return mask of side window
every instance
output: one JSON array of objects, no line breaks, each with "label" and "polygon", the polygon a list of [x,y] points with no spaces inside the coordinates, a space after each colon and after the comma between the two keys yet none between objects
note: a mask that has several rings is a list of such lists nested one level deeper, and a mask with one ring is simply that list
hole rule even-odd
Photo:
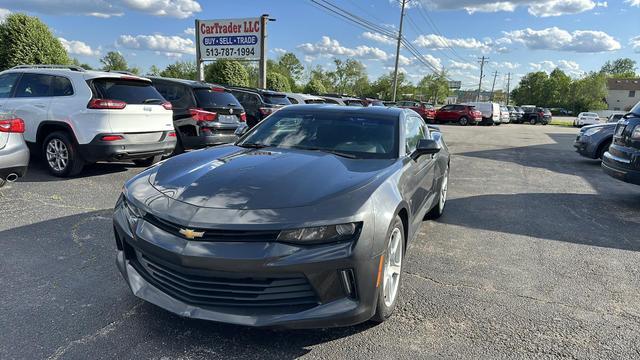
[{"label": "side window", "polygon": [[159,83],[154,83],[154,86],[163,97],[163,98],[172,103],[173,107],[179,109],[184,109],[189,108],[192,102],[191,94],[188,88],[185,86],[162,82],[157,82]]},{"label": "side window", "polygon": [[42,74],[38,74],[24,73],[19,82],[16,89],[15,97],[44,97],[49,96],[49,93],[53,76]]},{"label": "side window", "polygon": [[290,104],[298,104],[298,102],[295,98],[289,97],[288,96],[288,100],[292,103]]},{"label": "side window", "polygon": [[74,91],[70,80],[65,77],[59,76],[53,76],[51,82],[51,96],[70,96],[74,94]]},{"label": "side window", "polygon": [[10,73],[6,74],[0,75],[0,98],[6,98],[10,97],[12,93],[15,86],[16,81],[20,75],[19,73]]},{"label": "side window", "polygon": [[444,111],[450,111],[452,109],[452,105],[445,105],[447,106],[444,106],[439,110]]},{"label": "side window", "polygon": [[262,102],[258,95],[252,94],[246,94],[247,103],[252,106],[260,106],[260,105]]},{"label": "side window", "polygon": [[406,151],[408,155],[414,152],[420,139],[425,139],[428,134],[427,129],[422,118],[411,116],[406,119],[405,126],[405,141]]}]

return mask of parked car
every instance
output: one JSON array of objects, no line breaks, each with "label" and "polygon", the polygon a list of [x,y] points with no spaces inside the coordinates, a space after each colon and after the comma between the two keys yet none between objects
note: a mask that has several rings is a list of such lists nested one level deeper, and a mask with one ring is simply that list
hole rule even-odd
[{"label": "parked car", "polygon": [[435,119],[435,123],[440,123],[455,122],[462,126],[465,126],[470,124],[474,125],[480,123],[482,120],[482,113],[473,106],[460,104],[450,104],[442,107],[436,112]]},{"label": "parked car", "polygon": [[320,96],[325,99],[326,103],[331,104],[335,104],[344,106],[363,107],[365,106],[365,102],[360,99],[354,97],[346,96],[338,94],[326,94]]},{"label": "parked car", "polygon": [[546,125],[550,123],[552,119],[551,112],[547,109],[539,107],[523,106],[524,113],[521,122],[524,123],[528,123],[532,125],[539,124]]},{"label": "parked car", "polygon": [[509,122],[516,123],[518,119],[518,112],[516,108],[512,106],[507,106],[507,108],[509,112]]},{"label": "parked car", "polygon": [[313,95],[297,93],[286,93],[286,95],[291,104],[323,104],[327,101],[321,97]]},{"label": "parked car", "polygon": [[173,152],[176,142],[176,135],[173,127],[171,103],[164,99],[146,78],[113,72],[88,71],[76,66],[36,65],[21,65],[0,73],[0,89],[10,89],[5,97],[0,100],[3,110],[24,120],[26,130],[24,136],[27,143],[41,153],[48,169],[54,176],[71,176],[80,173],[85,164],[100,161],[112,161],[133,160],[137,165],[147,166],[159,161],[162,157]]},{"label": "parked car", "polygon": [[640,185],[640,103],[638,103],[618,122],[615,129],[612,143],[608,150],[603,156],[602,167],[607,174],[617,179],[630,183]]},{"label": "parked car", "polygon": [[390,317],[398,301],[404,256],[425,217],[442,216],[447,198],[450,156],[441,133],[410,110],[375,107],[355,108],[330,106],[294,105],[278,111],[244,135],[238,143],[211,148],[168,159],[161,164],[142,172],[126,183],[114,211],[114,228],[118,268],[135,296],[181,316],[251,326],[300,328],[346,326],[370,320],[381,322]]},{"label": "parked car", "polygon": [[620,120],[622,119],[625,114],[626,113],[615,113],[608,116],[606,122],[609,123],[616,123]]},{"label": "parked car", "polygon": [[486,125],[496,125],[501,123],[501,112],[499,103],[485,102],[471,102],[466,104],[472,106],[477,110],[480,111],[482,115],[482,119],[481,124]]},{"label": "parked car", "polygon": [[580,112],[574,122],[574,126],[579,127],[586,125],[591,125],[596,124],[600,122],[599,116],[597,113],[591,112]]},{"label": "parked car", "polygon": [[509,123],[510,121],[510,114],[509,110],[506,106],[502,105],[500,106],[501,122],[502,123]]},{"label": "parked car", "polygon": [[[29,150],[24,140],[23,134],[25,130],[25,125],[23,120],[15,117],[10,114],[0,114],[0,188],[7,182],[15,182],[19,177],[23,177],[26,173],[29,161]],[[4,95],[2,90],[6,91],[5,87],[4,89],[0,75],[0,98]]]},{"label": "parked car", "polygon": [[588,158],[595,159],[602,159],[612,142],[613,136],[617,123],[613,122],[614,123],[605,123],[586,126],[581,128],[579,134],[574,142],[574,146],[579,154]]},{"label": "parked car", "polygon": [[237,141],[238,137],[234,133],[238,127],[246,122],[246,113],[236,98],[224,87],[197,81],[158,77],[150,77],[154,86],[165,99],[171,102],[173,110],[173,122],[177,136],[177,143],[173,154],[180,154],[186,149],[195,149]]},{"label": "parked car", "polygon": [[393,101],[383,101],[384,106],[389,107],[397,107],[397,103]]},{"label": "parked car", "polygon": [[572,115],[572,111],[562,108],[551,108],[550,110],[552,114],[552,115],[563,116],[567,116]]},{"label": "parked car", "polygon": [[246,123],[251,128],[268,116],[283,107],[291,104],[285,93],[277,92],[268,90],[242,87],[228,87],[229,90],[241,104],[246,113]]},{"label": "parked car", "polygon": [[522,121],[524,114],[524,110],[520,107],[515,107],[516,113],[516,123],[522,123]]},{"label": "parked car", "polygon": [[401,108],[407,108],[411,109],[415,111],[419,114],[428,122],[434,122],[436,115],[436,111],[433,105],[418,101],[398,101],[397,106]]}]

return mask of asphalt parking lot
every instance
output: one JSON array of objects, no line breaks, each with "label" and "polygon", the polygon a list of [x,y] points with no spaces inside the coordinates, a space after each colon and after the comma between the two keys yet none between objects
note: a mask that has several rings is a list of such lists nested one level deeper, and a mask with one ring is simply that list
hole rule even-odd
[{"label": "asphalt parking lot", "polygon": [[253,329],[180,318],[133,297],[116,269],[110,216],[123,182],[142,169],[124,164],[101,164],[90,167],[80,178],[61,180],[48,176],[42,166],[34,162],[26,178],[0,190],[0,309],[0,359],[141,359],[278,358],[368,359],[391,358],[639,358],[640,350],[640,188],[611,179],[602,172],[598,162],[581,158],[571,148],[577,129],[552,126],[504,125],[497,127],[442,127],[453,156],[449,200],[445,214],[439,221],[425,221],[416,240],[410,246],[404,270],[400,303],[392,319],[378,326],[368,323],[348,328],[295,331]]}]

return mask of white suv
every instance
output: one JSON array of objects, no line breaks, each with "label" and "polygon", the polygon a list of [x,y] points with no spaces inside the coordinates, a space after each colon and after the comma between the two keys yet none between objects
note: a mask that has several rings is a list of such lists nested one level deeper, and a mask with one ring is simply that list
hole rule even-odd
[{"label": "white suv", "polygon": [[164,99],[152,85],[149,79],[127,74],[111,72],[87,71],[79,67],[47,65],[21,65],[0,73],[0,109],[24,120],[26,128],[24,138],[31,147],[41,153],[50,172],[57,176],[71,176],[79,174],[85,164],[100,161],[133,160],[137,165],[148,166],[172,152],[176,143],[175,131],[173,126],[171,104]]}]

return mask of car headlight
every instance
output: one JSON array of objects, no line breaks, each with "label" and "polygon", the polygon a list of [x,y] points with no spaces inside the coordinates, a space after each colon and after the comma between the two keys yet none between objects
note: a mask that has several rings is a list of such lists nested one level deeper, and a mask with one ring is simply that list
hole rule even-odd
[{"label": "car headlight", "polygon": [[137,207],[127,200],[125,196],[121,195],[119,202],[127,221],[132,229],[134,229],[136,225],[138,220],[142,218],[146,215],[145,211]]},{"label": "car headlight", "polygon": [[285,242],[303,244],[312,244],[336,242],[350,240],[354,238],[356,234],[360,231],[361,223],[346,223],[344,224],[332,225],[286,230],[281,231],[277,239],[278,241]]},{"label": "car headlight", "polygon": [[595,134],[601,131],[603,129],[600,127],[596,127],[598,128],[592,128],[585,131],[583,135],[586,136],[590,136]]},{"label": "car headlight", "polygon": [[631,138],[635,140],[636,140],[640,139],[640,125],[637,125],[634,129],[631,135]]}]

